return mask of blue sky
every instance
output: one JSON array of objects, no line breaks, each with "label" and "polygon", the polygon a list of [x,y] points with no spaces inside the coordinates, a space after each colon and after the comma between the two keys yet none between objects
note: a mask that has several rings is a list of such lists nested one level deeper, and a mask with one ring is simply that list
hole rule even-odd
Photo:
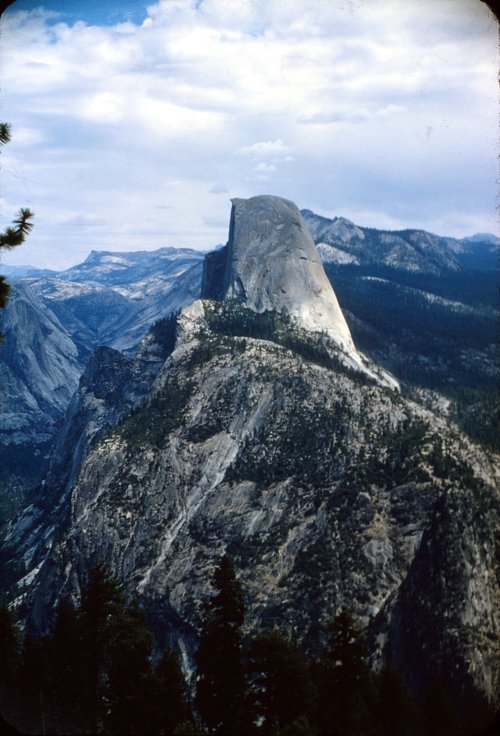
[{"label": "blue sky", "polygon": [[91,250],[134,250],[173,246],[206,249],[226,240],[231,198],[267,193],[283,196],[326,216],[346,216],[360,225],[392,229],[415,227],[457,237],[485,231],[497,232],[498,23],[481,0],[161,0],[154,2],[98,0],[19,0],[2,15],[0,57],[2,118],[12,123],[13,139],[1,152],[2,225],[6,225],[20,206],[29,206],[36,212],[35,229],[24,246],[2,257],[4,263],[63,268],[83,260]]},{"label": "blue sky", "polygon": [[28,11],[33,11],[42,6],[45,10],[57,14],[52,18],[52,23],[63,22],[71,25],[79,20],[83,20],[90,25],[101,25],[108,26],[127,21],[139,24],[147,18],[147,6],[151,3],[138,2],[134,0],[79,0],[46,0],[42,3],[38,0],[16,0],[15,5],[11,7],[11,12]]}]

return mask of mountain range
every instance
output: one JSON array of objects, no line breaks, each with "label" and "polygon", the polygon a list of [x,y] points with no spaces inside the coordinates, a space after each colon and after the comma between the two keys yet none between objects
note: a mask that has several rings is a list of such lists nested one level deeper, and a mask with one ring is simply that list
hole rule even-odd
[{"label": "mountain range", "polygon": [[[228,244],[209,254],[169,249],[143,254],[92,253],[84,264],[61,274],[18,280],[4,329],[8,336],[1,353],[9,378],[2,389],[11,424],[4,436],[5,457],[26,457],[24,477],[11,465],[18,498],[11,498],[2,553],[4,596],[34,631],[48,630],[61,595],[77,599],[91,563],[102,559],[131,596],[138,596],[161,645],[168,642],[180,653],[185,671],[190,673],[211,574],[224,553],[229,553],[247,593],[247,630],[279,628],[313,654],[324,643],[329,621],[340,608],[350,607],[366,630],[373,667],[390,661],[420,699],[432,678],[438,679],[470,734],[471,703],[480,702],[483,714],[493,713],[499,698],[498,644],[500,629],[497,566],[499,520],[498,467],[494,444],[492,401],[496,385],[494,299],[490,291],[494,278],[492,243],[481,240],[456,241],[417,231],[390,233],[360,228],[341,217],[329,221],[276,196],[233,201]],[[469,266],[474,253],[480,253],[478,268]]]},{"label": "mountain range", "polygon": [[[497,240],[488,234],[457,240],[414,230],[394,233],[358,227],[345,218],[328,219],[302,209],[302,216],[313,238],[358,347],[415,388],[437,390],[451,398],[448,410],[474,438],[494,442],[494,417],[491,411],[491,396],[495,389],[496,287]],[[204,253],[186,249],[164,248],[154,251],[123,253],[93,251],[83,263],[61,272],[25,267],[6,268],[15,287],[4,320],[5,343],[0,344],[0,361],[3,365],[0,393],[2,420],[0,432],[1,488],[0,519],[7,517],[29,490],[36,487],[44,475],[52,441],[92,352],[101,345],[131,353],[153,323],[194,300],[200,293]]]}]

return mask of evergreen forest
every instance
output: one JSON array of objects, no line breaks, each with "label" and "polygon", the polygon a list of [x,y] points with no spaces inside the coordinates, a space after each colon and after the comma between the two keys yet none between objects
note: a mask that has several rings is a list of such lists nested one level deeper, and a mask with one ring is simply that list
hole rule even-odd
[{"label": "evergreen forest", "polygon": [[187,681],[184,677],[178,660],[172,649],[158,652],[144,614],[136,603],[125,598],[117,580],[110,576],[101,562],[92,567],[78,605],[62,598],[51,633],[36,638],[27,630],[22,633],[10,609],[0,607],[0,646],[3,658],[0,673],[0,705],[7,734],[155,734],[185,736],[402,736],[443,736],[462,733],[441,683],[433,681],[418,702],[413,699],[398,673],[389,665],[378,671],[371,671],[363,636],[352,613],[342,609],[330,622],[326,645],[316,658],[307,658],[299,645],[276,630],[245,635],[245,596],[229,557],[225,555],[214,573],[211,598],[206,602],[198,649],[195,654],[195,670]]}]

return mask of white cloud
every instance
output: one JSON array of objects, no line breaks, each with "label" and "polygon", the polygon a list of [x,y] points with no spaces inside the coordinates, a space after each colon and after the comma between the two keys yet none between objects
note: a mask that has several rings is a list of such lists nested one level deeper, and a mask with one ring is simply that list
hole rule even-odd
[{"label": "white cloud", "polygon": [[149,7],[146,21],[99,27],[82,21],[68,26],[44,10],[25,12],[19,0],[1,18],[2,107],[13,128],[13,140],[2,152],[5,221],[22,205],[29,204],[36,212],[36,227],[24,246],[7,257],[13,262],[78,261],[92,248],[152,248],[167,244],[205,248],[226,240],[230,197],[260,194],[264,182],[272,181],[273,193],[295,200],[298,205],[335,215],[370,217],[359,224],[427,227],[451,235],[496,228],[497,80],[497,23],[481,0],[301,0],[163,0]]},{"label": "white cloud", "polygon": [[286,154],[289,150],[289,149],[280,138],[274,141],[265,141],[257,142],[249,146],[245,146],[241,149],[244,153],[261,158],[265,158],[270,157],[274,158],[278,157],[280,158]]}]

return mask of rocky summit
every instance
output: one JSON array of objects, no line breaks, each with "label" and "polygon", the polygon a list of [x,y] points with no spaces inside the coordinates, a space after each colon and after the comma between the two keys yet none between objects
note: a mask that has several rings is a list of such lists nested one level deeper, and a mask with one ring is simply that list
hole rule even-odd
[{"label": "rocky summit", "polygon": [[355,352],[350,332],[332,287],[325,273],[321,259],[299,210],[293,202],[278,197],[262,195],[248,199],[233,199],[228,243],[223,250],[206,257],[201,298],[240,299],[251,309],[257,312],[272,310],[289,315],[307,330],[324,332],[351,352]]},{"label": "rocky summit", "polygon": [[181,655],[185,672],[191,672],[212,574],[224,553],[230,554],[247,598],[247,631],[279,629],[298,640],[311,655],[325,643],[329,622],[340,609],[352,609],[366,631],[374,668],[385,662],[395,666],[417,698],[425,698],[429,683],[437,681],[465,725],[473,702],[491,712],[498,706],[500,670],[496,651],[500,633],[497,542],[500,530],[497,456],[469,439],[443,415],[439,402],[424,408],[372,364],[345,359],[358,354],[296,206],[285,200],[268,196],[234,201],[228,245],[206,258],[201,297],[176,316],[157,323],[132,356],[101,348],[94,354],[72,400],[43,488],[33,502],[11,522],[2,552],[4,585],[12,607],[34,628],[42,632],[51,626],[57,602],[66,595],[78,600],[91,564],[101,559],[146,610],[160,644],[171,643]]}]

